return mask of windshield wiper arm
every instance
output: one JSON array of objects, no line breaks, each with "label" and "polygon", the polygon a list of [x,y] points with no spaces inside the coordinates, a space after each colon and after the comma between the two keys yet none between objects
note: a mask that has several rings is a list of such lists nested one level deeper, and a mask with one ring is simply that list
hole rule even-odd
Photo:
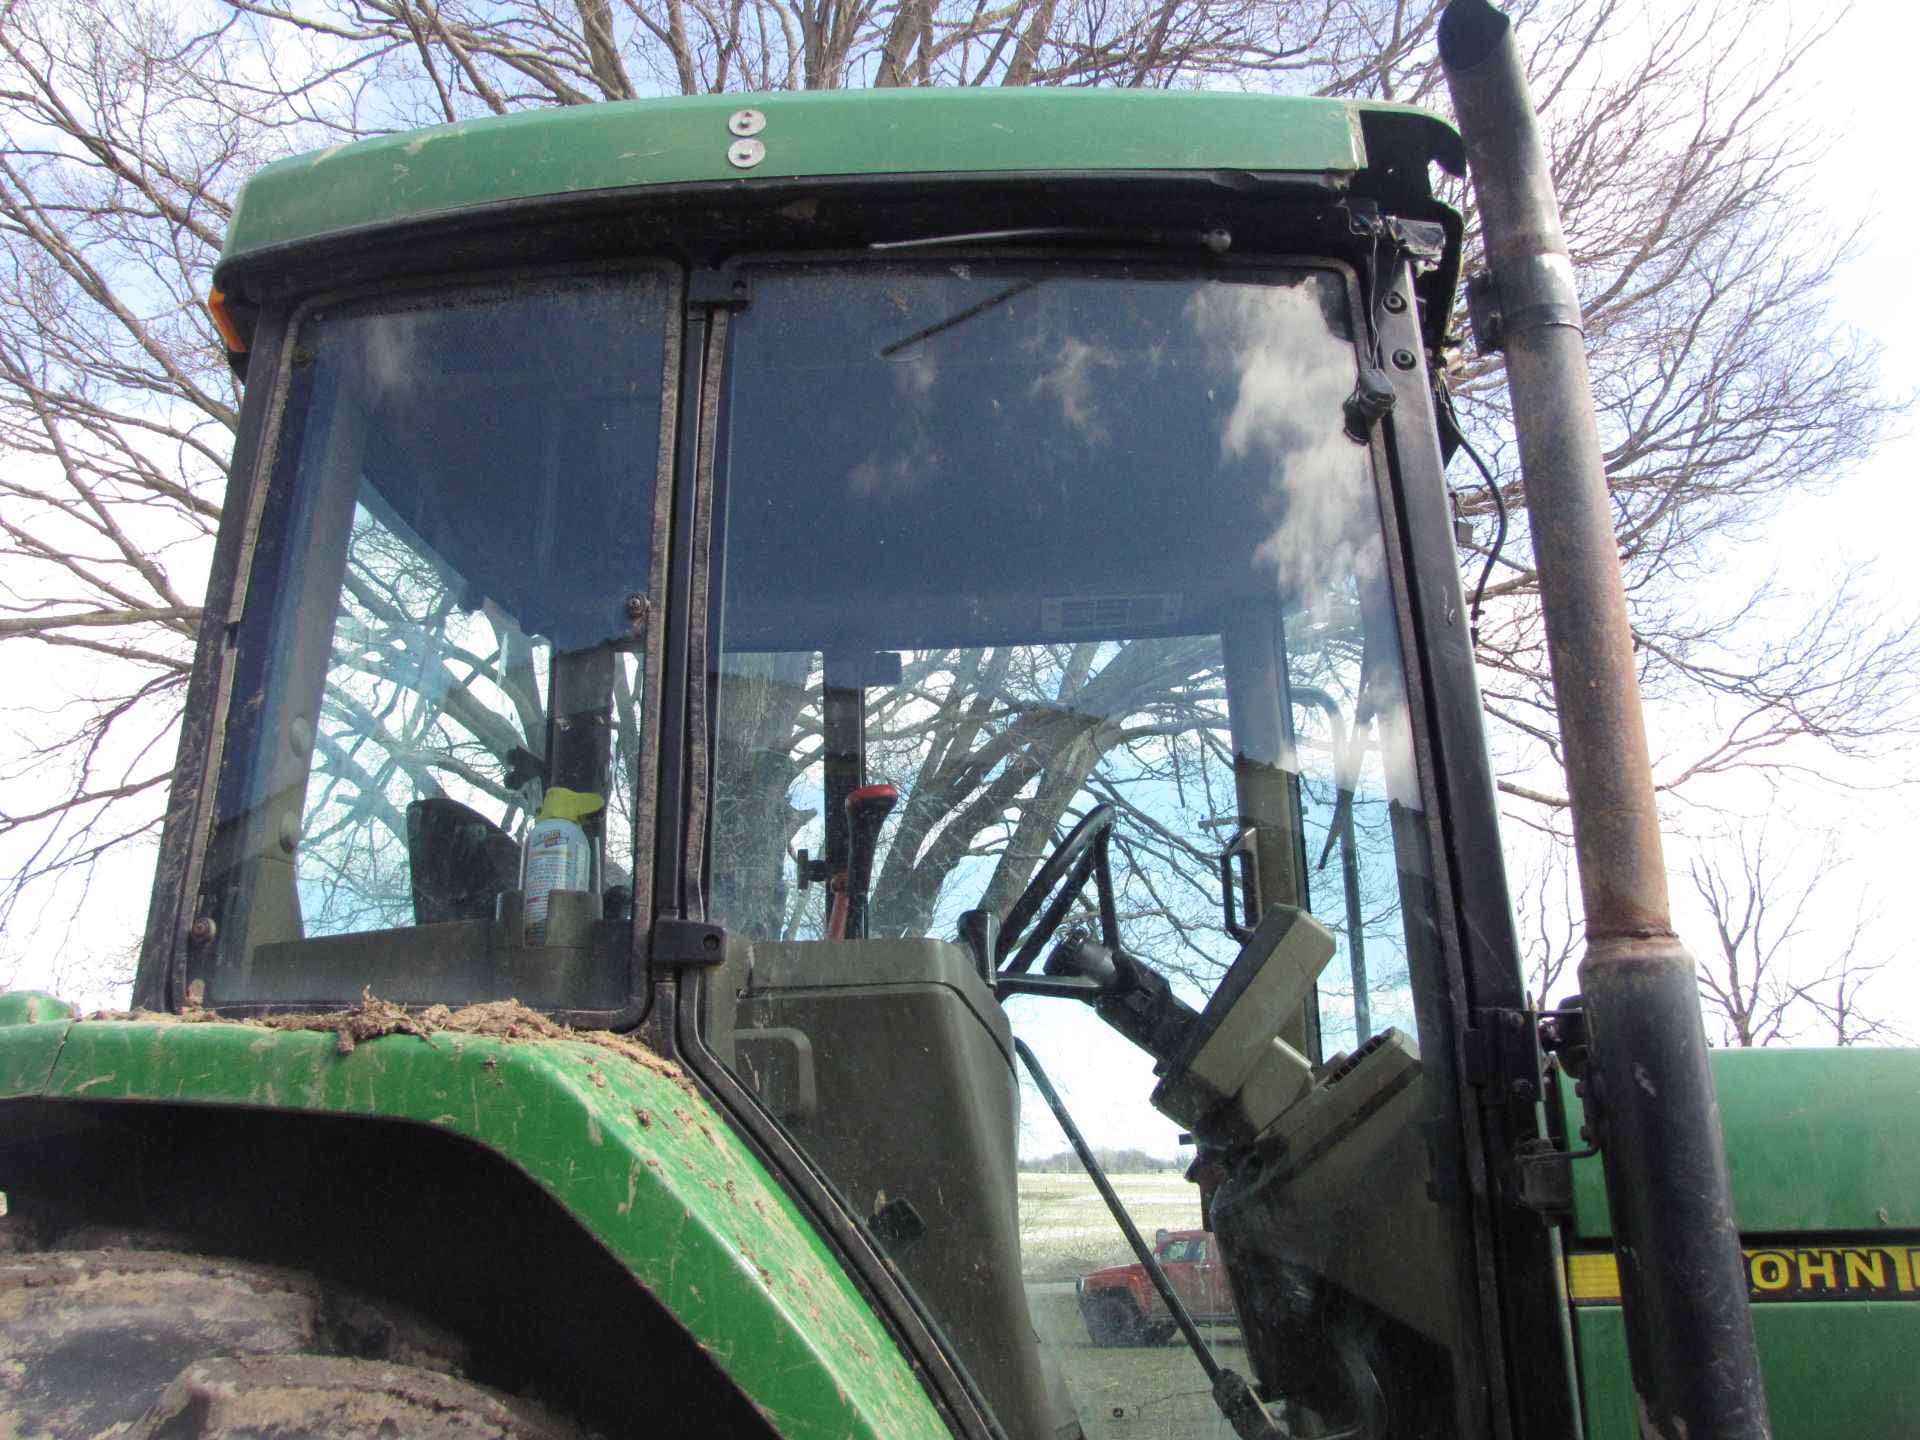
[{"label": "windshield wiper arm", "polygon": [[[968,232],[871,243],[867,248],[874,253],[933,248],[971,243],[989,243],[1025,239],[1099,239],[1174,246],[1202,246],[1216,255],[1225,253],[1232,245],[1231,233],[1221,227],[1205,231],[1116,230],[1088,227],[1033,227],[1014,229]],[[1019,282],[979,302],[879,350],[883,359],[968,321],[1043,283],[1042,278],[1030,278]]]}]

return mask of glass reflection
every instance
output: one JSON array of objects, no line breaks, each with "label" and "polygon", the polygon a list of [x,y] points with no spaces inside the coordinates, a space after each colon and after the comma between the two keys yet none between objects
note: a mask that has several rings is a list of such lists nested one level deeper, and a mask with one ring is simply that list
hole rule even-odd
[{"label": "glass reflection", "polygon": [[[1336,272],[1301,269],[1190,275],[959,265],[770,270],[733,327],[727,380],[710,911],[757,944],[719,983],[710,1036],[875,1228],[1014,1434],[1228,1435],[1192,1356],[1161,1346],[1171,1328],[1148,1295],[1125,1317],[1110,1272],[1131,1259],[1082,1178],[1057,1163],[1067,1144],[1012,1064],[1013,1034],[1030,1043],[1095,1147],[1140,1174],[1123,1185],[1181,1258],[1197,1248],[1258,1282],[1222,1306],[1216,1272],[1194,1294],[1225,1363],[1269,1377],[1298,1434],[1333,1434],[1360,1422],[1352,1356],[1451,1433],[1460,1396],[1449,1359],[1464,1333],[1453,1279],[1457,1220],[1428,1195],[1425,1139],[1446,1108],[1420,1081],[1421,996],[1439,986],[1405,696],[1370,449],[1348,436],[1343,406],[1356,381],[1346,282]],[[1152,1099],[1176,1065],[1175,1042],[1149,1055],[1081,999],[1015,993],[1015,980],[1086,977],[1081,936],[1113,942],[1165,983],[1168,1035],[1190,1034],[1257,923],[1277,906],[1307,911],[1325,941],[1293,1002],[1242,1058],[1241,1135],[1229,1144],[1203,1113]],[[1091,878],[1048,920],[1030,972],[995,976],[994,927],[1015,920],[1043,862],[1099,806],[1111,813],[1109,914]],[[1367,1214],[1323,1193],[1380,1184],[1371,1166],[1392,1165],[1396,1211]],[[1373,1258],[1419,1271],[1416,1306],[1377,1290]],[[1379,1109],[1343,1118],[1333,1084],[1351,1069]],[[1301,1146],[1330,1137],[1310,1169],[1316,1205],[1295,1204]],[[1337,1308],[1352,1345],[1302,1339]]]},{"label": "glass reflection", "polygon": [[[384,999],[426,1002],[515,998],[565,1009],[618,1009],[628,992],[623,940],[631,903],[641,682],[638,653],[623,601],[651,588],[653,489],[658,470],[667,285],[659,275],[555,279],[506,291],[468,288],[361,303],[308,315],[299,331],[249,602],[240,627],[238,671],[204,911],[221,922],[208,1000],[356,1000],[367,987]],[[566,885],[525,899],[523,856],[529,832],[567,796],[584,859]],[[564,913],[542,929],[527,920],[556,902]]]}]

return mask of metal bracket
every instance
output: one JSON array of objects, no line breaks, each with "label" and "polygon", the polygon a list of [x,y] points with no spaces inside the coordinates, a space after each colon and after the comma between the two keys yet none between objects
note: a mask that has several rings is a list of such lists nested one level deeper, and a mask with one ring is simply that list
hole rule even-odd
[{"label": "metal bracket", "polygon": [[1539,1045],[1533,1012],[1514,1008],[1484,1007],[1475,1012],[1476,1023],[1464,1033],[1467,1083],[1483,1091],[1482,1103],[1489,1106],[1513,1103],[1532,1103],[1540,1099],[1544,1061]]},{"label": "metal bracket", "polygon": [[1503,351],[1510,333],[1548,326],[1560,326],[1584,333],[1584,326],[1570,264],[1563,255],[1517,256],[1503,263],[1498,274],[1484,268],[1469,275],[1467,287],[1468,311],[1477,349],[1482,355]]},{"label": "metal bracket", "polygon": [[1446,254],[1447,232],[1439,222],[1414,220],[1392,214],[1381,214],[1373,202],[1355,199],[1347,202],[1349,229],[1356,235],[1388,239],[1409,258],[1417,272],[1424,272],[1437,267]]},{"label": "metal bracket", "polygon": [[[1548,1053],[1559,1056],[1563,1064],[1575,1055],[1584,1055],[1585,1035],[1584,1015],[1575,996],[1571,1002],[1547,1011],[1486,1006],[1476,1012],[1476,1024],[1465,1033],[1466,1072],[1469,1083],[1482,1091],[1482,1104],[1488,1107],[1510,1103],[1531,1104],[1541,1098]],[[1598,1145],[1580,1150],[1560,1150],[1547,1138],[1522,1139],[1514,1149],[1519,1202],[1553,1224],[1571,1217],[1573,1205],[1572,1161],[1599,1154]]]},{"label": "metal bracket", "polygon": [[1581,995],[1575,994],[1562,1000],[1559,1008],[1539,1013],[1539,1032],[1542,1049],[1557,1058],[1564,1069],[1577,1080],[1584,1080],[1588,1050],[1588,1033]]},{"label": "metal bracket", "polygon": [[750,306],[753,298],[752,280],[745,274],[715,269],[695,269],[690,272],[687,282],[687,303],[690,308],[741,310]]},{"label": "metal bracket", "polygon": [[1490,269],[1481,269],[1473,272],[1467,279],[1467,309],[1476,349],[1481,356],[1503,352],[1505,345],[1505,335],[1499,288]]},{"label": "metal bracket", "polygon": [[1572,1160],[1599,1153],[1597,1149],[1569,1152],[1555,1149],[1550,1139],[1537,1138],[1520,1142],[1515,1149],[1520,1203],[1556,1225],[1572,1217],[1574,1207]]},{"label": "metal bracket", "polygon": [[655,921],[651,934],[650,956],[654,964],[674,967],[697,966],[704,967],[721,965],[728,958],[732,939],[728,931],[721,925],[681,919],[662,918]]}]

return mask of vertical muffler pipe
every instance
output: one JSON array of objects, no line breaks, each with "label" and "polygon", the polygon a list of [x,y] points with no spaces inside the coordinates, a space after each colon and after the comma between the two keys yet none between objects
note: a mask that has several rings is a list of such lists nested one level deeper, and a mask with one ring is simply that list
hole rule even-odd
[{"label": "vertical muffler pipe", "polygon": [[1485,0],[1451,0],[1439,24],[1439,48],[1468,155],[1504,346],[1564,750],[1588,941],[1580,971],[1589,1034],[1588,1101],[1603,1159],[1641,1435],[1651,1440],[1764,1440],[1770,1433],[1692,959],[1672,930],[1654,790],[1578,301],[1547,162],[1508,18]]}]

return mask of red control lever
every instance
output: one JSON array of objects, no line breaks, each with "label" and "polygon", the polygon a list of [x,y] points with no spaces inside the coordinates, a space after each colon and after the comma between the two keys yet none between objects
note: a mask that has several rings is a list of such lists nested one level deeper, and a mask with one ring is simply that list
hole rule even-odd
[{"label": "red control lever", "polygon": [[857,788],[846,794],[845,807],[849,836],[848,870],[833,878],[833,900],[828,929],[828,939],[862,939],[868,936],[868,900],[879,835],[886,819],[898,802],[898,788],[890,784],[876,784]]}]

